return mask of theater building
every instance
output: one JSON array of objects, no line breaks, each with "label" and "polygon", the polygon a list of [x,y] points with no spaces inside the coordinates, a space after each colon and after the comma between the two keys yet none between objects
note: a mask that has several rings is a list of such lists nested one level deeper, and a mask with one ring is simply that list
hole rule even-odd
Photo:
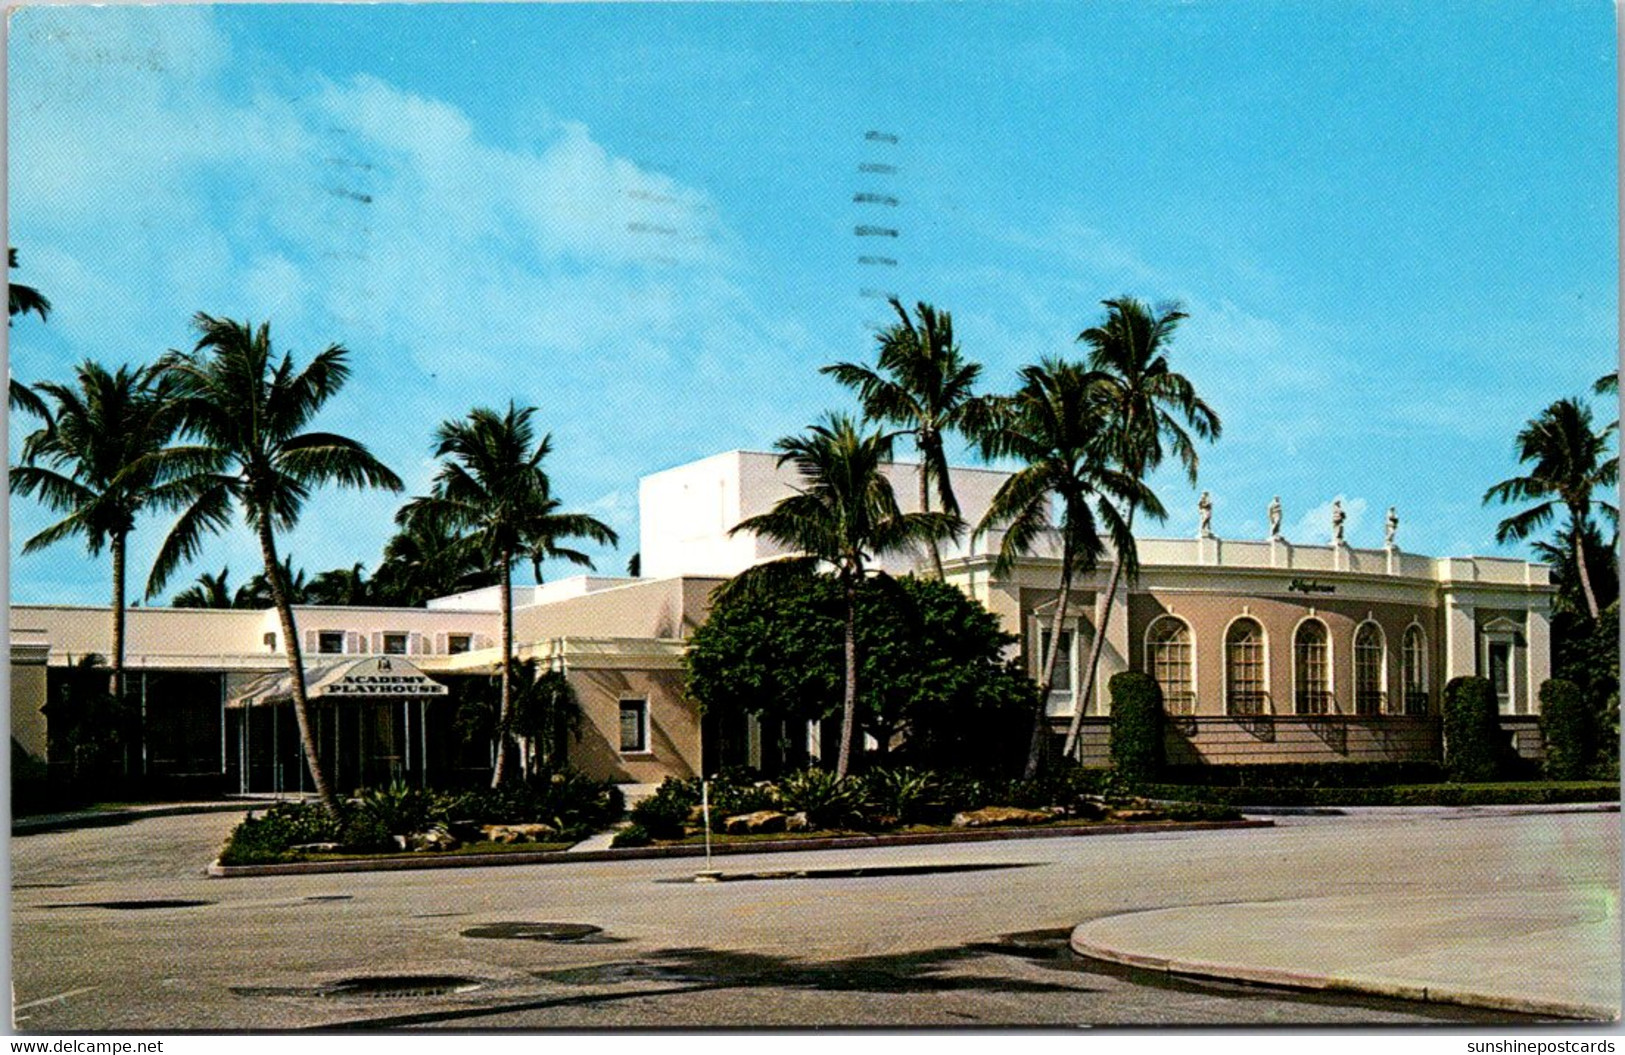
[{"label": "theater building", "polygon": [[[1118,591],[1106,621],[1106,566],[1074,581],[1048,713],[1059,737],[1079,707],[1084,758],[1105,762],[1109,676],[1125,668],[1146,671],[1160,683],[1169,715],[1169,759],[1182,762],[1401,761],[1439,757],[1439,693],[1451,677],[1480,673],[1493,683],[1508,738],[1524,755],[1538,755],[1538,690],[1550,674],[1550,586],[1546,566],[1501,558],[1424,556],[1391,545],[1381,549],[1222,537],[1222,527],[1198,539],[1139,539],[1140,575]],[[568,741],[569,763],[597,777],[638,784],[709,771],[723,761],[760,763],[760,737],[724,735],[682,692],[681,659],[687,638],[706,616],[711,591],[728,576],[781,553],[772,543],[727,530],[790,492],[794,473],[769,454],[736,450],[645,477],[640,484],[640,578],[584,576],[514,590],[516,653],[566,673],[582,710],[579,734]],[[318,750],[337,786],[473,781],[490,769],[489,746],[461,741],[453,722],[460,687],[491,676],[499,661],[497,589],[439,598],[423,608],[295,607]],[[207,782],[229,792],[296,791],[309,786],[289,701],[291,689],[275,611],[133,608],[127,613],[127,690],[139,704],[142,735],[131,769],[152,777]],[[107,608],[16,604],[11,609],[11,723],[14,750],[54,761],[46,713],[83,657],[109,651],[110,620]],[[997,535],[950,544],[944,551],[945,575],[1019,636],[1021,656],[1036,677],[1057,601],[1057,553],[1040,549],[1003,576],[994,572]],[[978,520],[1006,474],[960,469],[953,480],[966,520]],[[1107,625],[1098,684],[1085,701],[1081,682],[1095,627]],[[890,467],[904,509],[916,499],[913,465]],[[893,574],[914,570],[920,556],[901,555],[884,562]],[[822,738],[809,729],[809,753],[817,756]]]}]

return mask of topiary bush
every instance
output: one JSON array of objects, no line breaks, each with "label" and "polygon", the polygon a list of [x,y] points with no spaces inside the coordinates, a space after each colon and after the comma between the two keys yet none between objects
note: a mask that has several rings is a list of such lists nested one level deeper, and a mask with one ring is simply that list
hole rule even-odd
[{"label": "topiary bush", "polygon": [[1543,769],[1546,776],[1554,780],[1579,780],[1587,775],[1596,752],[1598,738],[1596,716],[1579,686],[1567,680],[1554,678],[1543,683],[1539,692],[1540,706],[1539,723],[1545,750]]},{"label": "topiary bush", "polygon": [[1458,782],[1487,782],[1495,779],[1502,747],[1502,737],[1493,688],[1486,678],[1475,676],[1463,676],[1452,679],[1445,687],[1443,701],[1443,723],[1445,766],[1450,780]]},{"label": "topiary bush", "polygon": [[641,825],[634,822],[628,825],[615,834],[611,842],[611,848],[635,848],[648,846],[652,843],[653,838],[648,830]]},{"label": "topiary bush", "polygon": [[668,777],[652,795],[638,803],[630,812],[630,818],[635,827],[652,839],[677,839],[682,837],[692,809],[701,802],[699,780],[684,780]]},{"label": "topiary bush", "polygon": [[1164,763],[1163,702],[1160,688],[1154,679],[1142,672],[1126,671],[1114,675],[1108,684],[1111,700],[1110,733],[1110,752],[1114,768],[1127,779],[1148,781],[1156,778]]}]

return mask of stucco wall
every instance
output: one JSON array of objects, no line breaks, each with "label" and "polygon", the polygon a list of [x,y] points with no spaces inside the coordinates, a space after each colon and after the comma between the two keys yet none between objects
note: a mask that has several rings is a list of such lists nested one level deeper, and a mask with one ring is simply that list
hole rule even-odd
[{"label": "stucco wall", "polygon": [[[570,671],[569,679],[584,713],[580,739],[571,739],[567,754],[572,765],[591,776],[618,782],[658,783],[667,776],[691,777],[701,769],[699,717],[694,707],[683,702],[680,670],[597,669]],[[641,754],[620,753],[620,700],[631,698],[647,699],[649,706],[649,751]]]}]

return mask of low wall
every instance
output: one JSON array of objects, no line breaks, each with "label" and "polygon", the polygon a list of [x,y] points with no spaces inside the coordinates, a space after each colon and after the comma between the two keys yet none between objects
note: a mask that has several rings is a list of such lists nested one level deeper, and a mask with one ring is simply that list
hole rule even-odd
[{"label": "low wall", "polygon": [[1515,716],[1501,716],[1500,721],[1501,730],[1508,736],[1512,748],[1518,757],[1526,761],[1537,763],[1543,761],[1545,755],[1543,738],[1539,728],[1539,718],[1535,715],[1517,715]]}]

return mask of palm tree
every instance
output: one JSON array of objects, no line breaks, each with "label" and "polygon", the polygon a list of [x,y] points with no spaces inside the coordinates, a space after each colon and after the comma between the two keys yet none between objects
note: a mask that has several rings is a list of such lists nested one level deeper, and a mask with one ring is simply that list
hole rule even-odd
[{"label": "palm tree", "polygon": [[317,574],[306,589],[306,603],[333,606],[364,606],[376,603],[374,583],[366,578],[363,563],[357,562],[350,568],[331,569]]},{"label": "palm tree", "polygon": [[[897,297],[889,300],[900,321],[879,333],[880,352],[876,369],[843,361],[820,369],[858,394],[866,420],[899,426],[901,433],[912,436],[919,453],[918,481],[920,510],[929,513],[934,489],[943,511],[958,517],[960,510],[951,485],[943,436],[956,431],[973,436],[985,417],[986,404],[971,392],[981,370],[980,364],[964,361],[954,339],[951,314],[920,301],[916,306],[917,325]],[[941,581],[943,570],[938,541],[932,537],[928,542],[934,576]]]},{"label": "palm tree", "polygon": [[[1136,299],[1125,297],[1103,302],[1108,316],[1102,325],[1084,330],[1077,339],[1089,347],[1090,378],[1108,417],[1104,437],[1111,463],[1142,484],[1147,474],[1160,466],[1167,448],[1177,456],[1194,486],[1199,458],[1189,429],[1202,439],[1212,441],[1221,435],[1220,417],[1197,394],[1189,379],[1169,367],[1168,353],[1176,328],[1188,316],[1173,306],[1154,311]],[[1121,552],[1113,555],[1103,617],[1092,641],[1081,692],[1068,729],[1063,755],[1070,756],[1077,742],[1084,710],[1093,693],[1113,603],[1128,561]],[[1140,505],[1130,500],[1125,517],[1131,547],[1133,523]]]},{"label": "palm tree", "polygon": [[171,607],[186,608],[228,609],[233,607],[232,596],[227,583],[229,567],[223,567],[219,575],[211,575],[206,572],[200,574],[194,584],[176,594],[171,601]]},{"label": "palm tree", "polygon": [[1034,716],[1025,774],[1029,778],[1037,771],[1043,752],[1047,709],[1073,581],[1078,573],[1092,568],[1104,549],[1099,527],[1103,522],[1121,559],[1132,568],[1136,558],[1129,526],[1113,501],[1159,516],[1165,515],[1159,500],[1139,479],[1110,465],[1110,421],[1092,376],[1076,364],[1049,359],[1021,369],[1022,384],[1016,394],[1003,400],[981,442],[987,457],[1011,457],[1023,464],[997,491],[975,534],[1004,531],[994,569],[1002,575],[1051,532],[1053,504],[1060,506],[1058,594],[1049,637],[1041,663],[1040,690]]},{"label": "palm tree", "polygon": [[385,544],[382,560],[373,578],[373,587],[380,602],[413,607],[420,606],[433,598],[496,585],[499,577],[489,568],[481,566],[479,554],[439,517],[415,515],[403,521],[400,529]]},{"label": "palm tree", "polygon": [[113,372],[89,360],[76,368],[74,384],[42,382],[32,387],[36,399],[50,404],[43,426],[25,438],[19,465],[10,468],[12,491],[37,498],[64,518],[26,541],[21,552],[29,554],[75,535],[83,538],[92,557],[108,549],[112,566],[112,634],[110,690],[116,700],[123,700],[127,539],[140,513],[149,507],[172,508],[185,501],[196,478],[168,475],[151,459],[163,452],[178,427],[168,385],[149,370],[122,366]]},{"label": "palm tree", "polygon": [[[235,592],[231,607],[238,609],[262,609],[275,606],[275,596],[270,578],[263,572],[255,574]],[[286,601],[291,605],[302,605],[312,603],[304,569],[293,570],[290,557],[284,557],[280,563],[280,575]]]},{"label": "palm tree", "polygon": [[882,466],[891,460],[893,435],[883,433],[861,434],[850,418],[832,414],[825,423],[812,425],[806,435],[784,437],[776,442],[780,466],[792,462],[800,475],[802,485],[767,512],[741,521],[729,533],[751,532],[795,550],[797,555],[755,566],[729,584],[730,590],[750,590],[775,578],[810,574],[820,561],[833,566],[845,599],[845,662],[841,736],[836,771],[837,779],[849,773],[855,728],[858,687],[855,622],[858,587],[867,574],[867,561],[951,534],[960,524],[957,516],[945,513],[902,513]]},{"label": "palm tree", "polygon": [[489,408],[476,408],[464,419],[443,422],[436,432],[434,455],[443,460],[435,476],[431,495],[415,498],[397,513],[397,523],[406,526],[418,517],[428,517],[462,536],[451,552],[478,553],[481,565],[497,573],[501,587],[502,633],[501,694],[492,787],[500,786],[505,778],[514,702],[512,568],[517,559],[530,558],[539,575],[542,560],[554,556],[591,568],[587,555],[560,545],[563,540],[584,539],[600,544],[617,545],[617,534],[600,520],[585,514],[561,512],[542,462],[551,450],[551,436],[545,435],[537,442],[531,421],[535,407],[517,408],[511,403],[505,415]]},{"label": "palm tree", "polygon": [[[34,287],[8,282],[8,298],[9,304],[8,325],[9,318],[32,311],[38,315],[42,321],[47,320],[52,307],[51,302]],[[17,249],[8,247],[8,269],[15,269],[18,265]]]},{"label": "palm tree", "polygon": [[1566,398],[1554,402],[1520,431],[1516,441],[1520,463],[1534,462],[1530,473],[1494,484],[1484,495],[1483,503],[1533,501],[1537,504],[1498,523],[1495,538],[1498,543],[1525,539],[1551,520],[1559,504],[1569,512],[1569,534],[1575,549],[1575,563],[1590,618],[1597,620],[1600,610],[1584,551],[1583,542],[1593,503],[1617,521],[1618,507],[1592,497],[1594,489],[1613,487],[1617,481],[1618,461],[1608,449],[1611,426],[1594,432],[1592,411],[1577,398]]},{"label": "palm tree", "polygon": [[348,351],[336,344],[315,355],[303,369],[297,369],[291,356],[274,357],[268,322],[260,327],[199,313],[194,321],[201,335],[192,352],[171,352],[160,365],[176,387],[178,409],[193,446],[180,448],[170,457],[209,472],[209,482],[182,514],[158,553],[149,582],[149,595],[180,565],[196,556],[205,535],[226,528],[236,508],[258,537],[265,574],[278,615],[291,678],[292,701],[305,758],[318,795],[331,814],[338,816],[338,803],[322,769],[310,721],[301,650],[289,594],[290,585],[277,554],[276,531],[292,529],[314,487],[329,483],[355,488],[401,489],[401,480],[356,440],[333,433],[303,430],[349,376]]}]

